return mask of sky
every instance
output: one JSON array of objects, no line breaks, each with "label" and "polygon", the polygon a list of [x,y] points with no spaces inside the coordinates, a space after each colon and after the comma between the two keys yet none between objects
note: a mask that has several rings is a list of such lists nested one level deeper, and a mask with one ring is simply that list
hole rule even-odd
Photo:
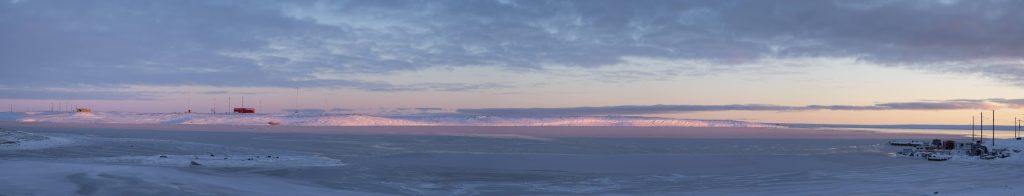
[{"label": "sky", "polygon": [[997,124],[1011,124],[1013,117],[1024,117],[1024,12],[1024,1],[981,0],[835,1],[780,0],[608,1],[476,0],[454,1],[247,1],[225,0],[183,1],[74,1],[0,0],[0,103],[15,111],[47,111],[58,105],[89,107],[97,111],[168,112],[226,110],[230,96],[232,107],[255,107],[262,112],[280,112],[294,108],[385,115],[431,113],[502,116],[555,116],[619,115],[701,119],[725,119],[764,122],[874,124],[969,124],[971,116],[983,111],[998,110]]}]

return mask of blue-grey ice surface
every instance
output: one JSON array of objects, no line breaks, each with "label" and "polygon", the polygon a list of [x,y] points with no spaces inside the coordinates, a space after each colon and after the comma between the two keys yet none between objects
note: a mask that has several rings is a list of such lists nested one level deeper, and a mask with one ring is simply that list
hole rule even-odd
[{"label": "blue-grey ice surface", "polygon": [[[0,127],[70,141],[21,149],[0,149],[0,195],[374,195],[555,195],[578,194],[705,195],[766,195],[877,194],[916,195],[939,193],[971,194],[970,190],[1009,190],[1020,184],[999,179],[1014,179],[1024,172],[1020,165],[945,162],[941,163],[893,158],[889,154],[894,148],[883,145],[887,140],[879,139],[704,139],[682,138],[597,138],[575,137],[545,138],[517,137],[477,137],[473,135],[441,135],[221,132],[162,130],[158,128],[134,129],[84,128],[21,125],[13,127]],[[189,165],[194,160],[201,166]]]}]

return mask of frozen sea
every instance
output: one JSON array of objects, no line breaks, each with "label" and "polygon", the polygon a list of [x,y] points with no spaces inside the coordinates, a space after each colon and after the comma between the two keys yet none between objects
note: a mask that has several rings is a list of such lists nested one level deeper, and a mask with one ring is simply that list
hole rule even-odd
[{"label": "frozen sea", "polygon": [[1024,164],[1001,162],[931,162],[890,156],[897,148],[884,145],[892,139],[960,138],[947,135],[902,134],[853,131],[759,128],[740,128],[538,127],[288,127],[15,123],[4,122],[0,128],[49,137],[48,142],[0,147],[0,195],[573,195],[933,195],[1020,194]]}]

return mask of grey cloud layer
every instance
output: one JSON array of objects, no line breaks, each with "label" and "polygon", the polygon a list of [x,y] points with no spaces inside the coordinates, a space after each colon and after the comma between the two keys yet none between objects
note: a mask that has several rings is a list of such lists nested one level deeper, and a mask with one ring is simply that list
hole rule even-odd
[{"label": "grey cloud layer", "polygon": [[812,57],[852,57],[888,65],[931,70],[980,73],[1024,85],[1021,57],[1024,53],[1024,1],[924,1],[766,1],[724,0],[692,1],[374,1],[296,1],[284,2],[250,1],[31,1],[0,2],[0,81],[7,88],[29,88],[82,85],[190,85],[288,87],[345,87],[369,90],[443,90],[458,91],[505,87],[493,84],[435,84],[397,85],[381,82],[316,78],[313,73],[376,74],[441,66],[499,66],[515,70],[541,70],[548,64],[589,67],[620,63],[623,57],[708,60],[721,66],[767,58]]},{"label": "grey cloud layer", "polygon": [[63,91],[41,90],[15,89],[0,89],[0,99],[22,99],[45,100],[59,100],[63,99],[82,100],[147,100],[156,98],[155,94],[143,92],[130,92],[108,91],[89,91],[85,92]]},{"label": "grey cloud layer", "polygon": [[756,104],[710,105],[639,105],[617,106],[585,107],[553,108],[492,108],[470,109],[459,109],[455,111],[462,114],[479,115],[508,116],[580,116],[603,115],[633,115],[678,113],[720,111],[799,111],[822,110],[851,111],[892,110],[946,110],[969,109],[990,109],[1000,107],[1018,108],[1023,106],[1024,99],[964,99],[958,100],[915,102],[905,102],[883,103],[868,105],[820,105],[792,106]]}]

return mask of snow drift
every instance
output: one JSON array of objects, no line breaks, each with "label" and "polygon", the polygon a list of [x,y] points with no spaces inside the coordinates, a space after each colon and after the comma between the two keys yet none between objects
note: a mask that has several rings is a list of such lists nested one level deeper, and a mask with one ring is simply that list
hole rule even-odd
[{"label": "snow drift", "polygon": [[782,127],[777,125],[727,120],[699,120],[664,118],[648,117],[612,116],[543,117],[508,117],[486,116],[380,116],[349,114],[340,115],[300,114],[213,114],[181,113],[135,113],[113,112],[75,113],[29,112],[15,115],[7,115],[18,118],[0,119],[4,121],[34,122],[75,123],[109,123],[132,124],[189,124],[234,125],[266,125],[270,124],[290,126],[626,126],[649,127]]},{"label": "snow drift", "polygon": [[19,131],[0,128],[0,151],[5,150],[22,150],[41,149],[58,147],[72,144],[75,141],[61,137],[54,137]]}]

